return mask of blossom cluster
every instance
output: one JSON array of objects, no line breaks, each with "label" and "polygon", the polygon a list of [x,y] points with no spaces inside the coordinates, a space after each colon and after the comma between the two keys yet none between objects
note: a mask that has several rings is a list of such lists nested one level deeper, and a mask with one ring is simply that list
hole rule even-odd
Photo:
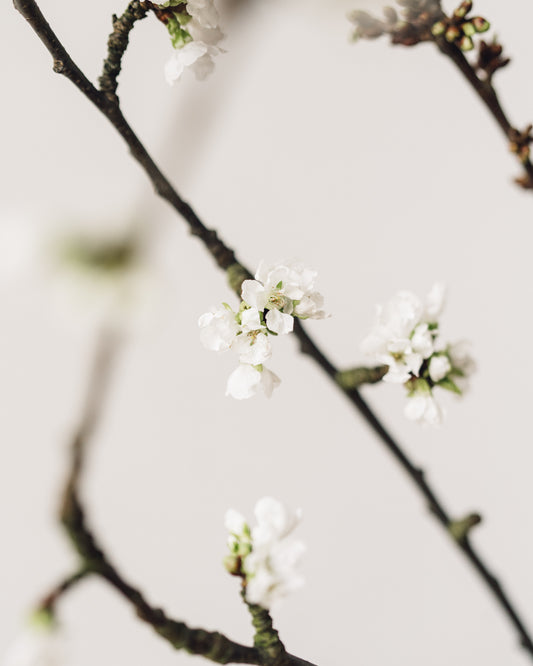
[{"label": "blossom cluster", "polygon": [[388,372],[382,379],[388,382],[405,384],[409,399],[404,413],[409,419],[433,425],[440,425],[443,414],[442,409],[434,397],[434,387],[440,387],[460,395],[466,389],[466,379],[474,369],[474,363],[468,352],[468,345],[464,342],[445,344],[439,339],[439,319],[444,305],[445,289],[443,283],[437,283],[433,287],[424,302],[411,292],[405,291],[399,292],[385,307],[377,306],[377,323],[373,331],[362,343],[362,350],[383,364],[388,366]]},{"label": "blossom cluster", "polygon": [[213,57],[219,54],[221,50],[217,45],[223,36],[219,28],[219,16],[213,0],[168,0],[162,3],[151,2],[166,25],[170,35],[172,44],[175,50],[165,66],[165,78],[171,86],[180,78],[186,68],[190,68],[194,73],[197,79],[203,80],[211,73],[214,67]]},{"label": "blossom cluster", "polygon": [[326,317],[322,309],[323,299],[314,286],[317,273],[296,262],[292,262],[271,266],[261,262],[254,279],[243,281],[241,293],[242,301],[236,313],[228,304],[215,308],[199,317],[200,337],[205,348],[214,351],[226,351],[230,349],[239,355],[239,365],[228,378],[226,394],[238,399],[250,398],[260,387],[269,398],[275,387],[279,385],[280,379],[263,365],[271,357],[272,351],[269,336],[274,335],[284,335],[293,331],[294,317],[320,319]]},{"label": "blossom cluster", "polygon": [[225,559],[225,565],[229,572],[242,578],[247,602],[270,610],[272,605],[292,591],[303,585],[303,578],[296,569],[306,548],[302,542],[291,538],[291,534],[301,519],[301,510],[291,512],[280,502],[270,497],[259,499],[255,507],[256,526],[251,529],[242,515],[233,509],[226,512],[225,524],[230,534],[228,541],[230,553]]}]

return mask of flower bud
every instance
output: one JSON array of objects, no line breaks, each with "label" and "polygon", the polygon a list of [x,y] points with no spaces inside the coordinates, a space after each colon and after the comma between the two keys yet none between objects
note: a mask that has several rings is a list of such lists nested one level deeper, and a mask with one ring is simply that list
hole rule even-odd
[{"label": "flower bud", "polygon": [[458,18],[463,18],[471,11],[473,4],[474,3],[470,0],[465,0],[454,12],[454,16]]},{"label": "flower bud", "polygon": [[471,38],[465,35],[459,40],[458,45],[461,50],[467,52],[465,51],[470,51],[474,49],[474,44]]},{"label": "flower bud", "polygon": [[461,33],[459,29],[455,26],[451,26],[446,30],[445,35],[445,39],[450,43],[454,42],[461,37]]},{"label": "flower bud", "polygon": [[438,21],[433,25],[431,29],[431,33],[436,37],[441,35],[445,32],[446,28],[446,24],[442,21]]},{"label": "flower bud", "polygon": [[476,32],[476,30],[474,26],[471,22],[467,22],[462,25],[462,29],[464,34],[469,37],[472,37]]},{"label": "flower bud", "polygon": [[474,17],[470,20],[476,32],[480,33],[485,32],[490,29],[490,23],[482,17]]}]

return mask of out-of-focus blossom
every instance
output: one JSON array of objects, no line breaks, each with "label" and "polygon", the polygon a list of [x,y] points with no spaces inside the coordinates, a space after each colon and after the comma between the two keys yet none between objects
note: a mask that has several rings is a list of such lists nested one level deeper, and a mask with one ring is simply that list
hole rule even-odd
[{"label": "out-of-focus blossom", "polygon": [[62,638],[55,623],[44,613],[40,613],[33,616],[10,647],[4,657],[3,666],[61,666],[64,662],[64,647]]},{"label": "out-of-focus blossom", "polygon": [[291,512],[281,502],[269,497],[265,497],[258,501],[255,508],[256,525],[251,529],[241,515],[232,509],[226,513],[226,526],[230,533],[229,545],[231,554],[226,561],[226,566],[230,572],[243,578],[246,600],[251,604],[256,604],[268,609],[278,601],[303,584],[303,578],[297,569],[306,548],[301,541],[292,539],[292,533],[301,519],[301,511]]},{"label": "out-of-focus blossom", "polygon": [[438,425],[442,422],[442,410],[434,398],[434,390],[437,386],[461,395],[461,385],[473,369],[473,363],[462,345],[444,345],[439,338],[439,319],[445,302],[445,286],[438,282],[433,287],[424,302],[411,292],[401,291],[388,303],[377,308],[377,322],[373,330],[362,342],[362,350],[373,357],[376,361],[388,367],[388,371],[383,377],[384,381],[404,384],[408,390],[408,403],[404,412],[408,418],[425,424]]}]

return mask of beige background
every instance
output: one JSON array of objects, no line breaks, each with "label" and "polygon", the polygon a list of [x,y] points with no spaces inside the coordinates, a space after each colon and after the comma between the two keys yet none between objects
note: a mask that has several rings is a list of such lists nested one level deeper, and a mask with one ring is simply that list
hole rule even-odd
[{"label": "beige background", "polygon": [[[215,76],[202,85],[189,78],[169,89],[161,73],[170,48],[161,25],[150,19],[136,27],[119,89],[127,117],[182,193],[248,264],[297,256],[317,269],[331,319],[307,327],[338,365],[362,363],[359,345],[373,320],[373,307],[404,287],[423,295],[438,278],[450,285],[442,332],[450,339],[470,338],[479,366],[470,394],[462,401],[447,400],[448,416],[441,430],[423,429],[403,419],[404,392],[396,386],[370,387],[364,394],[416,460],[420,462],[454,514],[478,509],[486,519],[473,538],[526,617],[533,623],[531,436],[531,246],[533,239],[533,196],[511,185],[519,171],[492,120],[452,67],[430,46],[392,49],[385,41],[349,45],[346,15],[353,1],[256,0],[226,19],[226,54],[218,59]],[[210,306],[233,298],[209,256],[153,192],[106,121],[62,78],[52,73],[47,53],[7,1],[0,8],[3,75],[1,200],[3,257],[12,257],[22,229],[45,237],[49,220],[75,220],[89,227],[119,224],[133,216],[154,230],[138,314],[133,316],[104,420],[91,452],[85,494],[94,526],[121,569],[169,613],[194,625],[221,630],[237,640],[250,642],[252,631],[235,582],[220,566],[225,550],[224,513],[230,505],[250,515],[256,499],[268,493],[305,510],[300,535],[309,546],[304,566],[307,585],[273,614],[289,651],[322,665],[371,664],[522,666],[528,662],[505,618],[430,516],[400,471],[358,416],[290,339],[276,340],[271,367],[284,381],[273,398],[236,402],[224,397],[224,385],[235,359],[206,352],[199,343],[196,320]],[[0,385],[0,509],[1,539],[0,653],[8,646],[32,601],[73,566],[74,558],[54,518],[68,438],[76,422],[101,308],[93,295],[80,302],[44,270],[6,271],[1,288]],[[60,607],[75,666],[192,664],[192,657],[174,652],[134,618],[131,609],[103,584],[93,581],[81,585]],[[496,79],[513,121],[521,128],[533,119],[531,8],[527,2],[480,0],[477,11],[490,19],[514,60]],[[112,11],[121,12],[121,2],[43,0],[42,8],[78,62],[93,79],[98,75]]]}]

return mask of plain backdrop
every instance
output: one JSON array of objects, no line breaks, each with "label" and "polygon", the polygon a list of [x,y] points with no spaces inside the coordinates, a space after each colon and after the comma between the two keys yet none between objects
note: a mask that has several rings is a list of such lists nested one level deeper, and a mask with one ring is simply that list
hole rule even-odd
[{"label": "plain backdrop", "polygon": [[[41,269],[42,240],[57,223],[71,222],[88,229],[118,228],[133,219],[146,228],[149,245],[138,300],[128,308],[126,337],[103,418],[90,451],[83,491],[91,522],[120,570],[172,616],[250,644],[251,626],[235,581],[221,567],[225,549],[224,511],[231,506],[251,517],[256,499],[269,494],[305,511],[299,534],[308,547],[303,568],[307,584],[273,613],[288,650],[321,665],[520,666],[528,662],[509,623],[381,444],[290,336],[277,340],[270,366],[283,380],[273,397],[238,402],[224,396],[225,381],[236,359],[203,350],[198,338],[197,316],[223,301],[236,302],[209,256],[152,188],[108,123],[67,81],[52,72],[49,55],[8,1],[0,7],[2,74],[0,216],[2,269],[0,347],[0,653],[11,643],[32,603],[75,565],[75,558],[55,518],[69,439],[79,416],[101,310],[98,294],[64,287],[66,278]],[[374,321],[374,305],[407,288],[423,296],[438,279],[450,288],[441,328],[447,340],[469,339],[479,367],[469,394],[459,401],[444,395],[447,417],[441,429],[423,428],[404,419],[404,389],[389,385],[365,388],[364,395],[432,482],[454,516],[478,510],[485,520],[471,537],[533,627],[532,424],[532,288],[533,196],[511,182],[521,171],[494,122],[454,68],[430,45],[393,48],[384,40],[351,44],[347,14],[356,0],[253,0],[224,7],[226,40],[213,77],[200,84],[189,74],[171,89],[162,78],[171,47],[163,27],[150,17],[135,28],[119,82],[124,114],[180,192],[253,270],[262,258],[273,261],[295,257],[316,268],[330,318],[307,326],[334,362],[345,368],[365,362],[358,346]],[[175,651],[135,618],[131,608],[103,583],[88,580],[60,605],[60,618],[70,642],[69,665],[186,665],[198,659]],[[533,119],[533,9],[527,2],[480,0],[474,11],[489,19],[513,61],[495,79],[512,122],[522,129]],[[111,14],[125,8],[119,1],[42,0],[41,8],[80,66],[95,81],[104,55]],[[34,261],[23,270],[27,238],[38,239]]]}]

